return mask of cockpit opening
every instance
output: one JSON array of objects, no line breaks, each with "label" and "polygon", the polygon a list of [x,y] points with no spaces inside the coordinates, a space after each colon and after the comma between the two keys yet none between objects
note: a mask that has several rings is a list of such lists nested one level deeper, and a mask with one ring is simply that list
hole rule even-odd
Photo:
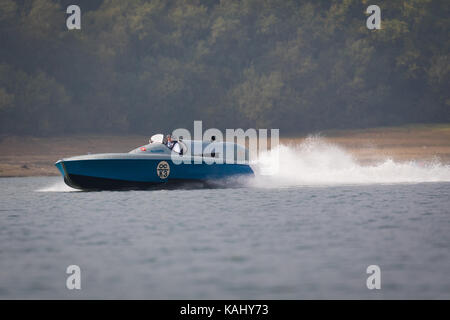
[{"label": "cockpit opening", "polygon": [[187,150],[187,146],[183,143],[181,137],[177,139],[169,134],[165,136],[162,134],[155,134],[150,138],[149,143],[152,144],[160,144],[164,145],[169,149],[174,152],[181,155],[186,154]]}]

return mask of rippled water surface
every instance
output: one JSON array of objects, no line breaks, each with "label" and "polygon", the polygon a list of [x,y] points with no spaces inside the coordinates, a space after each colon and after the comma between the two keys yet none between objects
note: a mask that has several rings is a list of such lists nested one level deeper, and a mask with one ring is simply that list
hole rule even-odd
[{"label": "rippled water surface", "polygon": [[[56,177],[36,178],[0,178],[0,298],[197,298],[201,299],[254,298],[292,299],[315,298],[450,298],[450,182],[402,184],[384,184],[263,187],[252,184],[239,188],[111,192],[75,192],[66,186]],[[380,265],[382,290],[368,290],[366,286],[366,267],[373,264]],[[81,267],[81,290],[66,290],[66,267],[73,264]]]}]

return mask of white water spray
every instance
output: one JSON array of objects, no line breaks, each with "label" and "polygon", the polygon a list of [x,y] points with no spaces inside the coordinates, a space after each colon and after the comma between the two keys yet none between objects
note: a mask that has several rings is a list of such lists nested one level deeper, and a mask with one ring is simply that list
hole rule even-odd
[{"label": "white water spray", "polygon": [[[351,154],[336,145],[328,143],[320,138],[311,137],[299,145],[280,145],[276,148],[260,155],[255,167],[256,177],[249,182],[250,186],[263,187],[283,187],[317,185],[373,184],[436,182],[450,181],[450,166],[442,164],[438,161],[428,162],[418,162],[414,161],[402,162],[396,162],[390,159],[371,165],[360,165]],[[264,172],[270,171],[271,167],[275,169],[273,174],[264,174]]]},{"label": "white water spray", "polygon": [[69,186],[65,184],[63,180],[59,180],[59,181],[53,183],[52,185],[36,190],[38,192],[69,192],[80,191]]}]

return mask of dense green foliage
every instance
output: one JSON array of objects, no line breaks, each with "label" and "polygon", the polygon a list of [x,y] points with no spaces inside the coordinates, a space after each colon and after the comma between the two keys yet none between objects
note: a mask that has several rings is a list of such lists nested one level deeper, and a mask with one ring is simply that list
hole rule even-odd
[{"label": "dense green foliage", "polygon": [[[0,0],[0,134],[49,134],[81,132],[128,132],[148,134],[180,127],[191,128],[193,120],[203,120],[204,127],[229,128],[280,128],[282,133],[297,133],[330,128],[348,128],[421,122],[450,122],[450,4],[448,0],[379,0],[371,2],[364,0],[322,1],[312,0],[228,0],[128,0],[81,1],[55,0]],[[77,3],[82,10],[81,30],[68,31],[66,27],[66,6]],[[365,9],[375,3],[380,6],[382,14],[382,30],[367,30]]]}]

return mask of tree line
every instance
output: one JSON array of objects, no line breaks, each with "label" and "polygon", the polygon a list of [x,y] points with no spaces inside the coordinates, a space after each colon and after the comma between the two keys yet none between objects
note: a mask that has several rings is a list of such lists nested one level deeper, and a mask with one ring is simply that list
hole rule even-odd
[{"label": "tree line", "polygon": [[[372,3],[365,0],[320,1],[312,0],[99,0],[0,0],[0,134],[28,134],[39,135],[83,133],[142,133],[167,132],[177,128],[191,128],[194,120],[203,120],[203,128],[280,128],[280,134],[294,134],[326,129],[355,128],[423,122],[450,122],[450,12],[448,0],[376,0],[381,10],[381,30],[367,30],[365,9]],[[81,7],[81,30],[66,30],[66,7],[75,3]]]}]

